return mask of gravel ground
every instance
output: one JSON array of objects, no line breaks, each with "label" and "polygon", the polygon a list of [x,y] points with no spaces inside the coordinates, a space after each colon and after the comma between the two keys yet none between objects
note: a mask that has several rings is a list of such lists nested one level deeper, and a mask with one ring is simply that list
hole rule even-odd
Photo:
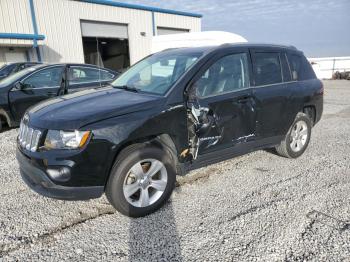
[{"label": "gravel ground", "polygon": [[0,261],[24,261],[43,260],[54,261],[69,260],[152,261],[156,260],[189,261],[201,260],[260,261],[350,261],[350,138],[350,81],[325,81],[325,101],[324,116],[314,129],[309,147],[303,156],[295,160],[285,159],[265,151],[256,152],[198,170],[179,180],[179,186],[166,206],[159,211],[145,218],[131,219],[114,212],[105,198],[90,201],[70,202],[48,199],[31,192],[21,181],[15,157],[15,139],[17,130],[9,130],[0,134]]}]

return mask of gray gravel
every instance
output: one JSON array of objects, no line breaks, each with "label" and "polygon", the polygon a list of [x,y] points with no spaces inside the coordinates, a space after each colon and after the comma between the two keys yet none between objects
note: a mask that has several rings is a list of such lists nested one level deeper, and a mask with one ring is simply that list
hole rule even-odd
[{"label": "gray gravel", "polygon": [[225,260],[244,261],[248,260],[261,261],[329,261],[350,260],[350,134],[350,81],[325,81],[326,91],[324,117],[313,130],[311,142],[308,149],[303,156],[295,160],[285,159],[264,150],[192,172],[189,176],[179,179],[179,186],[167,205],[158,212],[145,218],[131,219],[114,212],[105,199],[82,202],[70,202],[47,199],[32,192],[21,182],[15,157],[15,139],[17,130],[10,130],[0,134],[0,261],[13,261],[46,260],[50,261],[71,260],[149,261],[160,260],[166,261]]}]

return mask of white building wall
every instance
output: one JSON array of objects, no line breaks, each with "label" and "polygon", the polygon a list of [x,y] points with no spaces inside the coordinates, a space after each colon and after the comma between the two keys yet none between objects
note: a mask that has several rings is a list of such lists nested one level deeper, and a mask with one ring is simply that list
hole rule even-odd
[{"label": "white building wall", "polygon": [[[42,46],[40,47],[43,61],[48,62],[73,62],[84,63],[84,57],[80,24],[80,20],[84,20],[108,22],[126,24],[128,25],[129,46],[130,60],[132,64],[149,54],[151,49],[151,40],[153,32],[152,21],[152,13],[148,11],[94,4],[68,0],[35,0],[35,8],[38,27],[38,32],[46,36]],[[200,31],[200,18],[189,17],[167,14],[161,14],[155,13],[156,17],[156,25],[174,27],[187,28],[193,31]],[[141,32],[146,32],[145,36],[140,35]]]},{"label": "white building wall", "polygon": [[[0,0],[0,33],[13,33],[34,34],[30,11],[29,1],[17,0]],[[21,52],[25,53],[26,49],[22,48],[15,48],[10,50],[9,47],[25,47],[29,48],[29,53],[33,53],[32,52],[31,48],[33,44],[33,40],[11,39],[0,39],[0,66],[7,62],[5,54],[8,52]],[[34,62],[37,57],[33,57]]]},{"label": "white building wall", "polygon": [[347,57],[335,57],[313,58],[308,58],[309,62],[313,63],[313,68],[316,74],[319,79],[331,79],[334,72],[341,72],[350,71],[350,58],[349,56]]},{"label": "white building wall", "polygon": [[185,29],[189,29],[190,32],[197,32],[201,31],[201,19],[192,17],[175,15],[162,13],[155,13],[155,22],[156,26],[163,27],[176,28]]},{"label": "white building wall", "polygon": [[151,23],[151,13],[143,11],[112,7],[111,6],[99,5],[67,0],[41,0],[35,2],[35,8],[38,27],[38,31],[46,36],[44,41],[44,45],[40,47],[43,60],[46,62],[73,62],[84,63],[84,57],[80,24],[80,20],[101,21],[128,24],[130,56],[131,61],[135,62],[143,53],[144,49],[148,47],[147,37],[142,37],[139,31],[145,31],[147,36],[150,36],[152,28]]},{"label": "white building wall", "polygon": [[[33,29],[30,11],[29,0],[0,0],[0,33],[19,33],[34,34]],[[0,39],[0,46],[23,45],[27,45],[32,43],[32,40],[9,39]]]},{"label": "white building wall", "polygon": [[[130,61],[133,64],[151,52],[151,40],[153,35],[152,12],[148,11],[82,2],[70,0],[34,0],[34,5],[38,30],[38,34],[45,34],[45,40],[37,42],[39,43],[42,60],[49,63],[62,62],[71,62],[84,63],[84,58],[80,22],[81,20],[85,20],[106,22],[119,23],[128,25],[128,30]],[[0,33],[13,33],[34,34],[33,26],[30,8],[29,0],[0,0]],[[201,19],[197,17],[191,17],[179,15],[160,13],[154,12],[155,26],[189,29],[192,32],[201,31]],[[37,60],[36,50],[34,49],[32,40],[9,39],[0,39],[0,64],[4,62],[4,53],[8,47],[27,47],[28,55],[33,62]],[[141,32],[146,32],[145,36],[141,36]]]}]

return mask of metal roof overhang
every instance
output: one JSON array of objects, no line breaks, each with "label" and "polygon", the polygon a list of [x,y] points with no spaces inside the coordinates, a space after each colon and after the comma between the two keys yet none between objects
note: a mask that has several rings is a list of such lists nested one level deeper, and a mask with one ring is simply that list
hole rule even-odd
[{"label": "metal roof overhang", "polygon": [[170,14],[186,16],[201,18],[203,14],[201,14],[186,12],[179,11],[168,9],[159,8],[141,5],[131,4],[127,3],[123,3],[110,0],[75,0],[77,1],[89,3],[94,4],[106,5],[110,6],[126,8],[141,10],[154,12]]}]

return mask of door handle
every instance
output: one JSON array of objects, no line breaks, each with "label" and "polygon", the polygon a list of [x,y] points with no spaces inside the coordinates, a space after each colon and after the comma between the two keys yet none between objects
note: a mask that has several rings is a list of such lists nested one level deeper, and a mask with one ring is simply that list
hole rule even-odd
[{"label": "door handle", "polygon": [[250,96],[244,96],[239,98],[238,98],[237,102],[238,100],[238,103],[246,103],[250,100]]},{"label": "door handle", "polygon": [[49,92],[46,94],[50,97],[58,96],[57,95],[57,93],[55,92]]}]

